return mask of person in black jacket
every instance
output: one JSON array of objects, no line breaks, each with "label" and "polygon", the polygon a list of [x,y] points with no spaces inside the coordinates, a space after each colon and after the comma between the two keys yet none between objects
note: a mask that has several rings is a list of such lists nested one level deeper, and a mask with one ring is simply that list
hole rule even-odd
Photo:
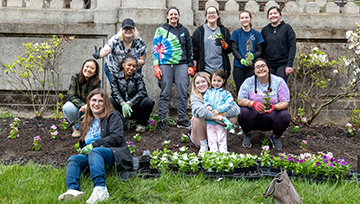
[{"label": "person in black jacket", "polygon": [[132,55],[128,55],[123,59],[122,66],[122,70],[115,74],[111,75],[111,84],[112,96],[111,100],[116,110],[123,114],[124,118],[128,117],[134,119],[136,119],[137,123],[136,132],[145,132],[147,124],[154,105],[154,101],[150,99],[147,95],[145,84],[143,80],[143,75],[137,72],[137,59]]},{"label": "person in black jacket", "polygon": [[269,62],[271,70],[271,73],[282,77],[286,82],[289,74],[293,72],[293,62],[295,57],[296,51],[296,36],[294,31],[290,25],[285,23],[284,21],[280,21],[282,16],[281,11],[278,7],[274,6],[268,9],[267,16],[270,22],[269,24],[262,29],[261,33],[265,41],[263,49],[263,58]]},{"label": "person in black jacket", "polygon": [[[218,9],[213,6],[209,6],[205,11],[205,15],[206,19],[205,24],[198,27],[193,34],[192,41],[193,47],[194,61],[194,65],[196,65],[196,72],[204,71],[210,74],[213,70],[218,69],[224,70],[229,78],[230,74],[230,63],[228,55],[231,53],[232,49],[230,45],[230,33],[228,29],[222,25]],[[221,44],[216,44],[216,38],[221,38]]]},{"label": "person in black jacket", "polygon": [[111,170],[116,165],[117,172],[128,172],[133,170],[133,160],[131,154],[124,137],[123,124],[123,118],[121,114],[112,107],[111,102],[105,90],[98,88],[90,92],[87,98],[87,108],[82,122],[80,127],[82,131],[82,135],[80,138],[80,144],[81,150],[79,155],[73,155],[67,160],[66,183],[68,190],[57,198],[62,202],[69,199],[74,199],[85,196],[85,193],[81,191],[79,182],[82,170],[89,169],[94,188],[92,193],[86,203],[96,203],[107,199],[109,196],[105,183],[105,170]]}]

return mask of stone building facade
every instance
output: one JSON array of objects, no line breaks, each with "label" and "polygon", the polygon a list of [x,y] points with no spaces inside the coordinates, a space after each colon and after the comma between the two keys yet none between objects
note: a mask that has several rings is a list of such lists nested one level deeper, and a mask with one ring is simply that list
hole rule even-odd
[{"label": "stone building facade", "polygon": [[[241,26],[238,15],[240,10],[246,9],[252,12],[253,20],[252,19],[253,28],[260,31],[268,22],[265,11],[272,5],[279,5],[283,10],[283,20],[295,29],[299,47],[308,40],[318,42],[324,51],[331,51],[340,54],[346,47],[346,41],[345,34],[347,30],[354,30],[356,22],[360,23],[359,7],[351,0],[347,0],[344,5],[334,0],[280,0],[276,1],[270,0],[181,0],[91,0],[89,7],[85,8],[86,0],[2,0],[0,11],[0,64],[13,62],[16,56],[24,54],[23,42],[40,42],[48,39],[55,34],[76,35],[75,40],[62,59],[61,66],[65,71],[61,78],[61,89],[66,93],[70,80],[70,76],[79,71],[84,60],[91,58],[94,46],[103,46],[107,40],[119,31],[123,19],[130,18],[134,20],[141,37],[145,41],[148,48],[146,63],[142,70],[150,97],[157,102],[160,90],[157,85],[157,81],[153,74],[152,59],[152,41],[156,28],[166,22],[166,8],[170,6],[177,6],[181,12],[180,22],[188,28],[191,34],[200,25],[205,22],[204,9],[210,5],[216,5],[220,10],[220,15],[223,23],[231,32]],[[351,112],[353,101],[344,99],[329,107],[319,116],[318,121],[324,121],[328,119],[338,123],[345,123]],[[19,99],[15,91],[9,84],[5,83],[7,77],[1,70],[0,75],[0,102],[0,107],[4,106],[18,108]],[[109,88],[106,77],[102,74],[103,87]],[[98,60],[99,64],[103,64],[103,60]],[[176,105],[175,100],[172,106]]]}]

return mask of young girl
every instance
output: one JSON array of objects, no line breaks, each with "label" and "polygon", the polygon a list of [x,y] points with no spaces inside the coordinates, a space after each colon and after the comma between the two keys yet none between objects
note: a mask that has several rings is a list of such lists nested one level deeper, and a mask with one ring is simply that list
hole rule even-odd
[{"label": "young girl", "polygon": [[[211,84],[213,88],[207,90],[203,96],[204,101],[204,105],[212,112],[215,117],[222,113],[225,112],[231,108],[234,101],[232,95],[227,89],[227,76],[224,71],[219,69],[215,69],[210,75],[211,79]],[[227,152],[227,131],[224,129],[231,130],[232,124],[226,117],[221,121],[226,124],[225,128],[223,126],[212,120],[206,120],[207,124],[208,142],[211,152]]]}]

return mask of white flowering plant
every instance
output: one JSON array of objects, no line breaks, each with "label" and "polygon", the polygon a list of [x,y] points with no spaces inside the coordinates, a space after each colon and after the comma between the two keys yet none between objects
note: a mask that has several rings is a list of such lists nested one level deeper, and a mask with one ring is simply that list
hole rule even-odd
[{"label": "white flowering plant", "polygon": [[50,132],[49,130],[51,138],[52,139],[56,139],[57,134],[58,136],[57,126],[56,125],[52,125],[50,128]]},{"label": "white flowering plant", "polygon": [[356,129],[354,129],[352,124],[350,123],[348,123],[345,125],[346,129],[346,133],[352,135],[354,134],[354,130]]},{"label": "white flowering plant", "polygon": [[10,128],[11,130],[7,138],[11,139],[15,139],[19,137],[18,130],[19,132],[20,124],[19,126],[20,119],[17,117],[15,117],[14,120],[14,122],[10,124]]},{"label": "white flowering plant", "polygon": [[260,162],[260,166],[265,167],[271,167],[272,165],[272,155],[270,155],[270,153],[269,146],[263,146],[262,149],[261,153],[259,157]]},{"label": "white flowering plant", "polygon": [[[332,56],[321,50],[319,46],[313,43],[308,43],[303,48],[299,48],[298,52],[299,54],[294,64],[294,73],[290,75],[289,80],[291,99],[289,107],[290,115],[297,115],[298,108],[302,108],[304,113],[300,121],[298,117],[292,117],[292,122],[296,125],[310,125],[323,109],[325,107],[343,98],[349,98],[351,99],[358,94],[360,86],[360,26],[356,23],[357,29],[354,31],[349,31],[345,34],[348,41],[348,46],[343,56]],[[302,119],[306,118],[306,122],[302,120]]]}]

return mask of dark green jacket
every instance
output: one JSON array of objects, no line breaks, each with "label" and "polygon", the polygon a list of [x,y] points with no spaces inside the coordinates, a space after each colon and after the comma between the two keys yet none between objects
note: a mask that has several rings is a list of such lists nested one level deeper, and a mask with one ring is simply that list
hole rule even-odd
[{"label": "dark green jacket", "polygon": [[99,80],[98,84],[94,87],[86,83],[80,84],[79,83],[79,76],[78,74],[74,74],[71,78],[71,80],[68,91],[67,96],[68,94],[68,101],[72,102],[77,108],[79,108],[84,105],[86,104],[86,98],[91,91],[97,88],[100,88],[101,80]]}]

